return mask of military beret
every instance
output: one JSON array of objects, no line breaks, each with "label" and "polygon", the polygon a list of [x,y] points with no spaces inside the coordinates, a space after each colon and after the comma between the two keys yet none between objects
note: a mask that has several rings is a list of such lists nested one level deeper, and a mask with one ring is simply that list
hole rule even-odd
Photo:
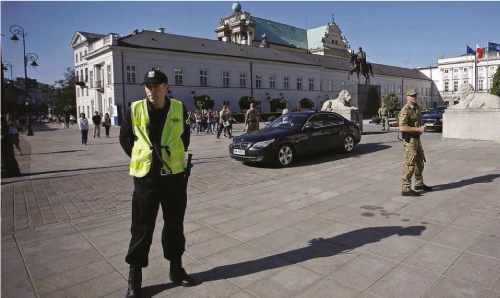
[{"label": "military beret", "polygon": [[406,91],[406,96],[413,96],[419,94],[415,89],[411,88]]}]

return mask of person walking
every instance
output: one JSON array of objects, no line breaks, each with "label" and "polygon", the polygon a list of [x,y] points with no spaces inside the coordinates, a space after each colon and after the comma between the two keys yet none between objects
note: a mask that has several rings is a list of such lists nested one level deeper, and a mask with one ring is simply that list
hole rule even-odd
[{"label": "person walking", "polygon": [[201,117],[202,119],[201,113],[200,111],[196,111],[195,115],[196,121],[196,129],[198,136],[201,132],[202,128],[202,122]]},{"label": "person walking", "polygon": [[20,146],[19,131],[17,127],[18,126],[16,122],[10,114],[6,114],[6,118],[9,134],[10,139],[13,146],[17,149],[20,156],[22,156],[22,154]]},{"label": "person walking", "polygon": [[422,126],[420,107],[417,104],[417,98],[418,92],[413,89],[409,89],[406,93],[407,103],[402,109],[399,115],[399,123],[404,141],[404,154],[405,164],[403,169],[402,182],[402,196],[420,196],[419,193],[411,189],[411,179],[414,173],[415,175],[415,190],[426,191],[432,191],[432,187],[425,185],[423,181],[423,174],[425,157],[421,143],[420,136],[423,133],[427,131],[426,126]]},{"label": "person walking", "polygon": [[379,108],[378,113],[378,115],[381,120],[382,125],[383,127],[382,131],[386,130],[385,129],[385,126],[387,126],[387,130],[389,131],[389,122],[388,115],[389,117],[389,112],[386,108],[384,103],[381,104],[383,105]]},{"label": "person walking", "polygon": [[[220,134],[221,134],[223,129],[229,127],[229,117],[227,111],[227,109],[225,105],[223,105],[221,110],[219,114],[219,127],[217,135],[217,139],[220,139]],[[231,133],[228,128],[227,130],[228,132],[231,139]]]},{"label": "person walking", "polygon": [[207,128],[206,132],[207,134],[212,133],[213,133],[212,126],[213,118],[213,114],[209,109],[207,112]]},{"label": "person walking", "polygon": [[70,120],[70,116],[67,114],[65,114],[65,124],[66,128],[69,128]]},{"label": "person walking", "polygon": [[100,138],[100,132],[101,120],[101,116],[100,116],[98,111],[95,111],[95,115],[92,118],[93,123],[94,125],[93,136],[95,139],[97,135],[98,138]]},{"label": "person walking", "polygon": [[81,132],[81,137],[82,145],[86,145],[87,143],[88,132],[89,128],[89,124],[88,120],[85,115],[85,113],[81,113],[80,115],[79,122],[79,128]]},{"label": "person walking", "polygon": [[254,103],[250,103],[250,109],[246,111],[245,118],[245,131],[248,132],[259,130],[259,120],[260,118],[259,113],[255,107]]},{"label": "person walking", "polygon": [[105,134],[106,138],[109,138],[109,133],[111,124],[111,120],[109,114],[107,113],[105,113],[104,119],[103,123],[105,128]]},{"label": "person walking", "polygon": [[182,256],[185,250],[186,243],[183,224],[187,203],[187,178],[185,158],[190,141],[190,130],[188,114],[185,106],[179,101],[165,96],[170,89],[167,76],[159,70],[153,70],[146,73],[143,80],[144,87],[147,98],[133,102],[130,109],[125,116],[120,131],[120,144],[127,155],[131,158],[129,174],[134,177],[134,191],[132,197],[132,210],[131,239],[125,260],[130,266],[126,298],[141,297],[142,275],[142,268],[148,267],[148,257],[154,234],[157,214],[160,204],[162,208],[164,222],[161,240],[164,256],[170,263],[169,279],[175,283],[185,286],[191,286],[195,284],[195,280],[187,274],[182,265]]},{"label": "person walking", "polygon": [[76,122],[75,116],[71,114],[70,116],[70,120],[72,127]]}]

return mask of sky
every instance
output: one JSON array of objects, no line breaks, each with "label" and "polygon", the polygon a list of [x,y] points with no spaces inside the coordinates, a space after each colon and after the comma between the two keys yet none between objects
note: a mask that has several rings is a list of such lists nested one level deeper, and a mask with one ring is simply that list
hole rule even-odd
[{"label": "sky", "polygon": [[[254,16],[306,29],[322,26],[332,21],[332,15],[350,44],[356,51],[360,45],[367,54],[369,62],[410,68],[435,66],[440,55],[451,57],[465,54],[467,44],[474,48],[476,43],[484,47],[488,41],[500,43],[500,26],[498,20],[500,13],[500,2],[360,2],[266,1],[255,2],[241,1],[242,9]],[[2,60],[13,63],[13,77],[24,77],[22,41],[15,43],[11,41],[10,26],[21,25],[26,31],[26,53],[35,52],[39,58],[37,62],[40,66],[35,69],[28,67],[28,76],[41,82],[51,84],[62,78],[66,68],[74,65],[70,42],[76,31],[104,34],[112,32],[122,35],[129,35],[135,28],[149,30],[164,27],[166,33],[213,39],[217,38],[214,31],[221,19],[232,14],[232,1],[174,2],[97,1],[47,2],[17,1],[1,1]],[[10,78],[10,70],[4,74]]]}]

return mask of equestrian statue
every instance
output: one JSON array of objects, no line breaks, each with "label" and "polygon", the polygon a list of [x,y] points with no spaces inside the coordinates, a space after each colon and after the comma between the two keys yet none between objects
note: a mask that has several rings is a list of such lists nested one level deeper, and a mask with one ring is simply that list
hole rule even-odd
[{"label": "equestrian statue", "polygon": [[374,77],[371,64],[366,62],[366,54],[362,49],[362,47],[359,47],[359,52],[354,54],[354,50],[351,50],[351,54],[350,61],[352,67],[348,74],[348,79],[350,79],[350,75],[351,75],[355,72],[356,72],[358,79],[358,83],[360,82],[359,80],[359,76],[360,72],[365,78],[365,84],[369,84],[370,75],[370,73],[372,77]]}]

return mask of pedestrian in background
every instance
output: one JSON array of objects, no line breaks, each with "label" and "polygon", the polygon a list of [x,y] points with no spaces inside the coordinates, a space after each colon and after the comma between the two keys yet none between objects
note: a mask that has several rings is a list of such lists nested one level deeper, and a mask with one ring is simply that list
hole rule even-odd
[{"label": "pedestrian in background", "polygon": [[[223,129],[226,128],[227,132],[228,131],[230,136],[231,138],[231,132],[227,128],[230,124],[229,123],[229,117],[227,111],[227,109],[225,105],[223,105],[221,110],[219,114],[219,129],[217,135],[217,139],[220,139],[220,134],[221,134]],[[224,136],[226,137],[225,133]]]},{"label": "pedestrian in background", "polygon": [[88,132],[89,128],[89,124],[88,120],[85,115],[85,113],[81,113],[80,115],[79,122],[79,128],[81,132],[81,135],[82,145],[86,145],[87,143]]},{"label": "pedestrian in background", "polygon": [[197,134],[200,134],[202,129],[202,122],[201,117],[202,119],[201,113],[200,111],[196,111],[195,115],[196,121],[196,128]]},{"label": "pedestrian in background", "polygon": [[387,126],[387,130],[389,131],[389,119],[388,121],[389,112],[385,106],[384,102],[383,104],[382,102],[382,106],[379,108],[378,113],[380,119],[383,127],[382,131],[386,130],[385,129],[385,126]]},{"label": "pedestrian in background", "polygon": [[20,146],[19,133],[16,122],[10,114],[7,114],[6,117],[7,124],[9,131],[9,136],[11,141],[13,145],[18,151],[20,156],[22,156],[22,154]]},{"label": "pedestrian in background", "polygon": [[70,120],[70,116],[67,114],[65,114],[65,124],[66,128],[69,128]]},{"label": "pedestrian in background", "polygon": [[212,133],[213,133],[212,126],[213,118],[213,114],[210,109],[209,111],[208,109],[207,114],[207,131],[206,129],[207,134]]},{"label": "pedestrian in background", "polygon": [[101,121],[101,117],[98,112],[99,111],[95,111],[95,115],[92,118],[92,119],[94,126],[93,137],[96,138],[96,135],[99,139],[100,137],[100,131]]},{"label": "pedestrian in background", "polygon": [[248,132],[255,131],[259,130],[259,120],[260,118],[259,113],[255,107],[254,103],[250,103],[250,109],[246,111],[245,118],[245,131]]},{"label": "pedestrian in background", "polygon": [[105,130],[106,138],[109,138],[109,133],[111,124],[111,120],[109,114],[107,113],[105,113],[103,124],[104,124]]}]

